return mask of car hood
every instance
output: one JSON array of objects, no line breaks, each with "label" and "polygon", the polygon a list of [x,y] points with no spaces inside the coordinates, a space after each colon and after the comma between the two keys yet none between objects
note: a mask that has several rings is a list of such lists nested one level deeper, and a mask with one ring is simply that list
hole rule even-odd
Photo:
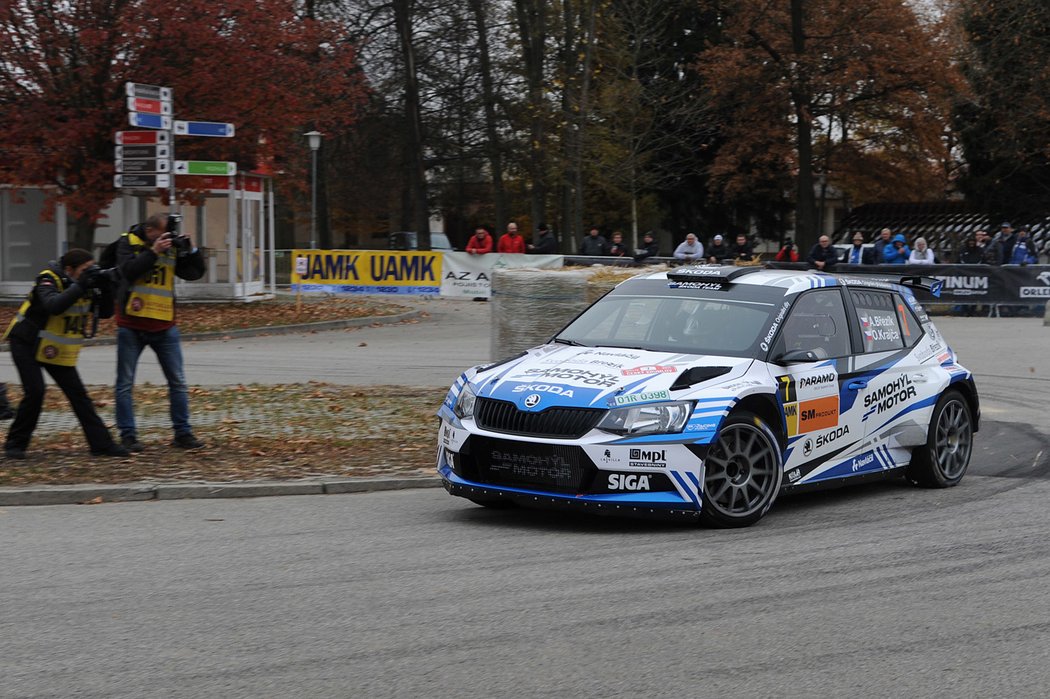
[{"label": "car hood", "polygon": [[[531,349],[524,355],[480,371],[471,380],[479,397],[511,401],[521,410],[538,411],[557,406],[607,408],[620,404],[689,397],[695,391],[740,377],[752,363],[753,359],[596,347],[581,347],[553,344]],[[672,387],[685,373],[696,367],[726,367],[727,371],[707,380],[692,381],[688,387],[672,391]]]}]

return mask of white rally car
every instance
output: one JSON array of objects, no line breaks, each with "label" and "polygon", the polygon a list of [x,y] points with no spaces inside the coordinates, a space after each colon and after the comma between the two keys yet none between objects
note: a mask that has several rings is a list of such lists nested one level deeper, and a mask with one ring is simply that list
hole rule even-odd
[{"label": "white rally car", "polygon": [[757,267],[698,266],[628,279],[587,309],[546,344],[494,364],[468,369],[452,386],[440,410],[438,469],[448,492],[487,506],[573,507],[598,513],[694,518],[713,526],[747,526],[764,516],[780,492],[900,474],[921,486],[946,487],[958,484],[967,469],[980,414],[976,385],[913,295],[911,286],[940,291],[934,279],[765,270]]}]

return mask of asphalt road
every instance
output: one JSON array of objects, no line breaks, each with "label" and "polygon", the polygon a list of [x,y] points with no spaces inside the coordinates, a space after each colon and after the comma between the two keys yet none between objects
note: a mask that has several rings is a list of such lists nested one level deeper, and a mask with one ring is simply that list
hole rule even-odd
[{"label": "asphalt road", "polygon": [[[977,377],[986,415],[970,472],[958,488],[928,492],[896,482],[784,499],[756,528],[730,532],[530,511],[488,511],[435,490],[249,500],[169,501],[81,506],[8,508],[0,512],[0,697],[214,697],[871,696],[1045,696],[1050,680],[1050,536],[1050,411],[1045,410],[1050,363],[1041,319],[944,319],[937,324]],[[488,360],[488,304],[435,302],[429,320],[409,325],[187,345],[187,371],[191,383],[281,382],[311,378],[343,383],[448,384],[466,365]],[[83,363],[88,383],[112,381],[112,348],[88,348]],[[142,379],[150,379],[151,358],[145,358]]]},{"label": "asphalt road", "polygon": [[1050,479],[969,476],[954,490],[918,490],[897,482],[784,499],[756,528],[726,531],[542,512],[485,510],[436,489],[341,496],[308,496],[252,500],[184,501],[9,509],[0,515],[4,541],[0,573],[0,695],[6,697],[757,697],[1044,696],[1050,681],[1050,607],[1046,585],[1050,572]]}]

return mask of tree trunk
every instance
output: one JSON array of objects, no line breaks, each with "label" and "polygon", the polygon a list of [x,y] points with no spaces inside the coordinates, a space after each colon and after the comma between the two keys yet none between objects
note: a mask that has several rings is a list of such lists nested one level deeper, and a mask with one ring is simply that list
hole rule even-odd
[{"label": "tree trunk", "polygon": [[412,21],[413,0],[394,0],[395,25],[398,33],[404,66],[406,144],[408,148],[409,164],[408,170],[410,187],[412,194],[412,218],[420,250],[431,250],[429,224],[429,210],[426,181],[426,169],[423,153],[423,134],[415,56]]},{"label": "tree trunk", "polygon": [[516,12],[522,47],[528,96],[527,102],[530,142],[527,156],[528,170],[531,181],[531,216],[533,223],[545,220],[547,187],[546,174],[548,163],[546,128],[546,110],[544,76],[544,68],[546,33],[546,2],[542,0],[515,0]]},{"label": "tree trunk", "polygon": [[[793,97],[795,109],[798,162],[798,169],[796,193],[796,242],[801,250],[805,251],[815,243],[818,236],[814,235],[815,217],[815,200],[812,164],[813,157],[811,100],[806,75],[796,76],[797,86],[793,91]],[[793,52],[800,57],[805,53],[804,15],[803,10],[804,0],[791,0],[791,27]],[[804,64],[799,58],[796,63]]]},{"label": "tree trunk", "polygon": [[478,37],[478,56],[483,92],[487,158],[490,165],[493,190],[495,221],[497,228],[505,226],[509,219],[503,175],[502,145],[498,129],[495,95],[488,41],[488,27],[483,0],[470,0],[470,6],[473,13]]},{"label": "tree trunk", "polygon": [[92,247],[94,243],[95,227],[95,223],[87,216],[79,216],[74,221],[74,235],[72,243],[70,247],[77,247],[92,252]]}]

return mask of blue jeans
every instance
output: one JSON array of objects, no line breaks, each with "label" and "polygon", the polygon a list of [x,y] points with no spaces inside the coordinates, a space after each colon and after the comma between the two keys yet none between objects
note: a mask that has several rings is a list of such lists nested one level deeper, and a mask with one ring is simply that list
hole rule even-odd
[{"label": "blue jeans", "polygon": [[175,434],[180,435],[193,433],[189,421],[188,390],[184,375],[180,338],[177,327],[173,326],[167,330],[156,332],[146,332],[123,327],[117,327],[117,373],[115,393],[117,427],[121,437],[133,437],[137,435],[133,403],[133,392],[136,368],[143,349],[148,346],[152,348],[168,383],[170,415]]}]

